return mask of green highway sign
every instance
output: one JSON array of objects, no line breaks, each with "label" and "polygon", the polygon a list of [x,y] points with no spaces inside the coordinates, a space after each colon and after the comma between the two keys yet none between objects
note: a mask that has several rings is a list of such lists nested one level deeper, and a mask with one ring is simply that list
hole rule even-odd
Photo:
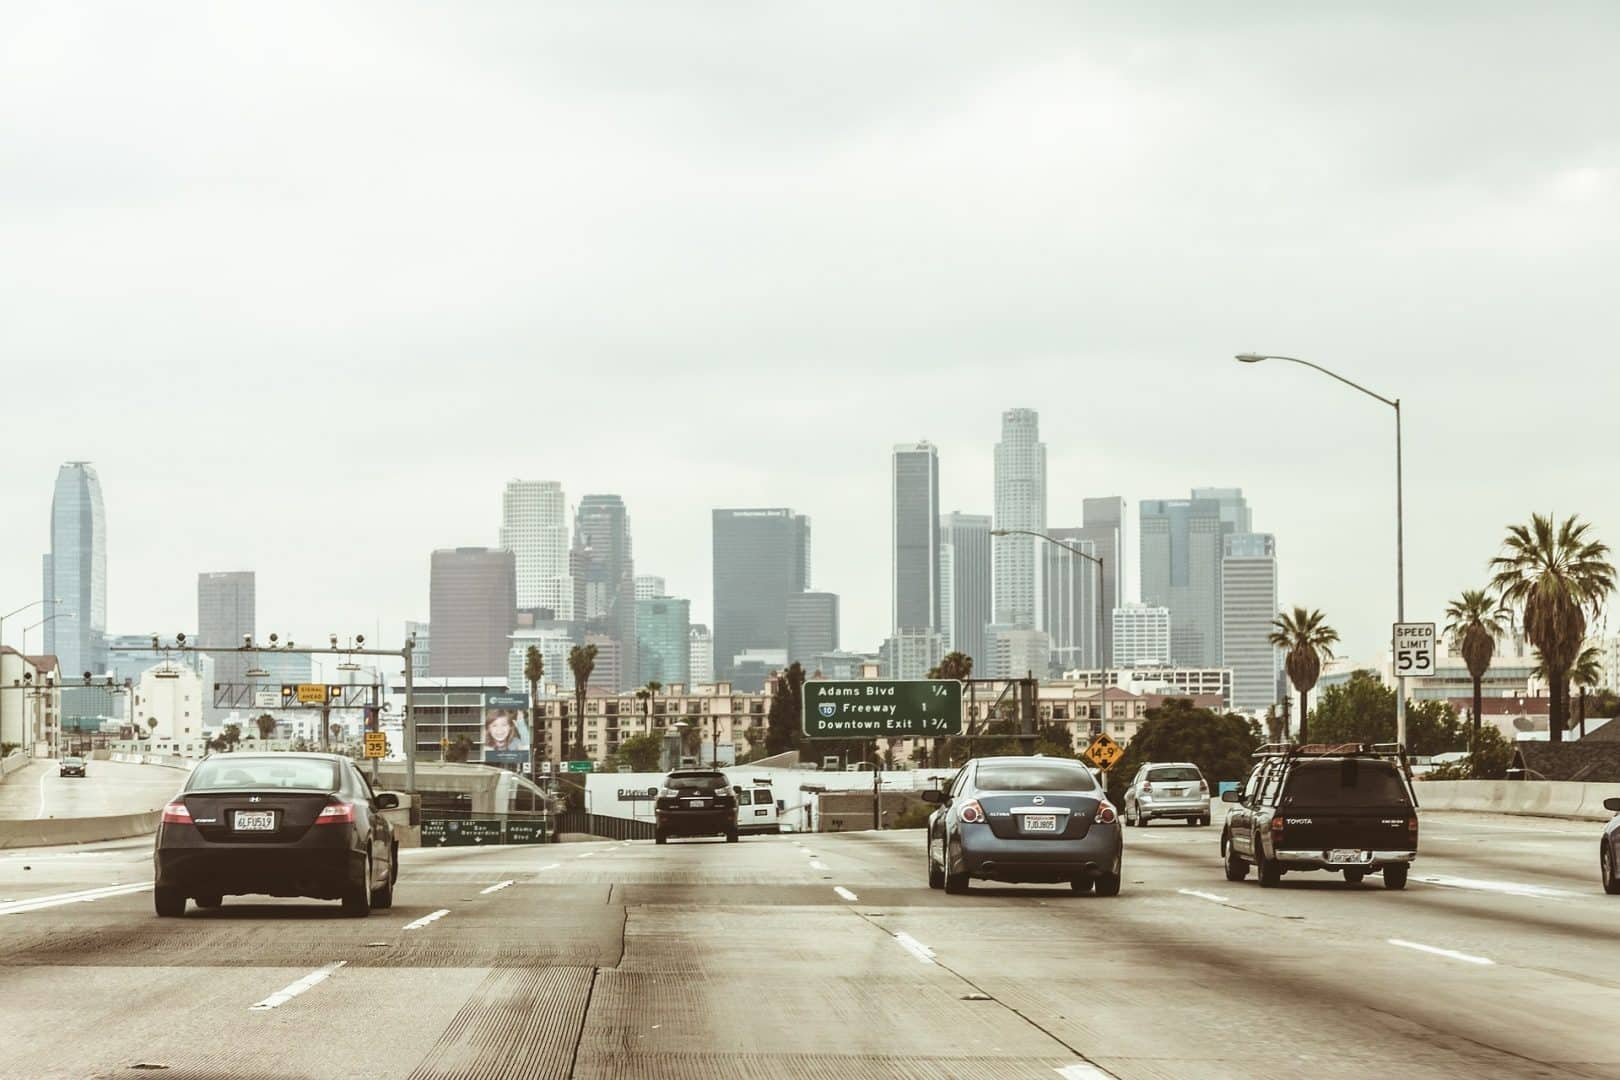
[{"label": "green highway sign", "polygon": [[566,763],[567,771],[571,773],[589,773],[593,771],[594,763],[589,760],[571,760]]},{"label": "green highway sign", "polygon": [[819,739],[930,737],[961,735],[963,726],[962,683],[954,680],[870,680],[836,681],[815,680],[804,683],[802,729],[806,737]]}]

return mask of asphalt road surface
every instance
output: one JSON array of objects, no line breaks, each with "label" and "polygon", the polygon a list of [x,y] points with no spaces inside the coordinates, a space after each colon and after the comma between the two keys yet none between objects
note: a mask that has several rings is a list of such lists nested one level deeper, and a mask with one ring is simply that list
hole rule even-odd
[{"label": "asphalt road surface", "polygon": [[71,818],[121,815],[159,810],[183,785],[187,773],[173,768],[106,761],[87,761],[87,777],[61,777],[56,760],[36,761],[0,781],[0,819]]},{"label": "asphalt road surface", "polygon": [[161,920],[152,915],[147,843],[0,854],[0,1074],[6,1077],[483,1078],[578,1077],[1051,1078],[1620,1077],[1620,898],[1605,898],[1595,880],[1596,825],[1430,813],[1411,887],[1400,893],[1320,875],[1288,876],[1277,890],[1224,881],[1216,857],[1217,830],[1166,824],[1128,832],[1125,893],[1116,899],[1074,896],[1067,889],[976,886],[959,898],[926,888],[921,832],[752,838],[739,843],[601,843],[406,852],[395,908],[363,920],[339,918],[336,903],[232,899],[218,912]]}]

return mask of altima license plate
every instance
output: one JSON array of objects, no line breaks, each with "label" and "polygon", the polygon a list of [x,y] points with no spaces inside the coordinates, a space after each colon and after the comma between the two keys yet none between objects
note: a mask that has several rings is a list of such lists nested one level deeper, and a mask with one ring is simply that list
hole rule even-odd
[{"label": "altima license plate", "polygon": [[1334,849],[1329,852],[1329,862],[1334,864],[1345,863],[1358,863],[1362,861],[1362,851],[1350,849]]},{"label": "altima license plate", "polygon": [[234,812],[233,823],[233,831],[274,831],[276,826],[274,811],[247,811],[239,810]]},{"label": "altima license plate", "polygon": [[1024,815],[1022,820],[1024,832],[1057,832],[1057,817],[1053,815]]}]

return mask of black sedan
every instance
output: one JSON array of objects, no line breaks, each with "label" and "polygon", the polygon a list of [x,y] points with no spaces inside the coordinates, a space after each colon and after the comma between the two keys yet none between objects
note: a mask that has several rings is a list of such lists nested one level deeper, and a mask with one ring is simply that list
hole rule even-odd
[{"label": "black sedan", "polygon": [[382,811],[399,806],[397,794],[375,791],[350,760],[336,754],[276,753],[231,753],[207,757],[197,764],[179,795],[163,809],[155,843],[155,912],[162,917],[183,916],[189,897],[201,908],[217,908],[225,895],[256,894],[341,900],[344,914],[359,916],[390,907],[398,874],[397,841]]},{"label": "black sedan", "polygon": [[63,756],[59,762],[59,777],[76,776],[82,778],[87,777],[85,759],[78,756]]}]

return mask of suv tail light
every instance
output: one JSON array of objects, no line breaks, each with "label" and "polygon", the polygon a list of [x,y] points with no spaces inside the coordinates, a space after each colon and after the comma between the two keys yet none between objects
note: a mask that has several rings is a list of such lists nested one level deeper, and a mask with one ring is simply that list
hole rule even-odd
[{"label": "suv tail light", "polygon": [[315,825],[342,823],[351,823],[355,820],[354,815],[354,806],[346,802],[334,802],[321,810],[315,820]]},{"label": "suv tail light", "polygon": [[1270,823],[1270,829],[1273,834],[1280,834],[1284,830],[1285,824],[1285,819],[1281,816],[1274,816]]},{"label": "suv tail light", "polygon": [[1199,781],[1199,790],[1201,795],[1207,795],[1210,790],[1206,780],[1201,777]]},{"label": "suv tail light", "polygon": [[168,824],[189,824],[193,823],[192,815],[184,802],[177,800],[166,804],[161,813],[161,822]]},{"label": "suv tail light", "polygon": [[1097,812],[1096,821],[1101,824],[1109,824],[1114,822],[1117,818],[1117,813],[1115,807],[1106,799],[1099,803]]},{"label": "suv tail light", "polygon": [[1152,785],[1151,781],[1144,780],[1141,787],[1141,793],[1151,793],[1152,789]]},{"label": "suv tail light", "polygon": [[985,819],[985,815],[981,806],[976,800],[969,800],[959,809],[959,819],[964,823],[982,823]]},{"label": "suv tail light", "polygon": [[1419,828],[1419,820],[1414,816],[1408,818],[1406,824],[1407,830],[1411,835],[1415,841]]}]

